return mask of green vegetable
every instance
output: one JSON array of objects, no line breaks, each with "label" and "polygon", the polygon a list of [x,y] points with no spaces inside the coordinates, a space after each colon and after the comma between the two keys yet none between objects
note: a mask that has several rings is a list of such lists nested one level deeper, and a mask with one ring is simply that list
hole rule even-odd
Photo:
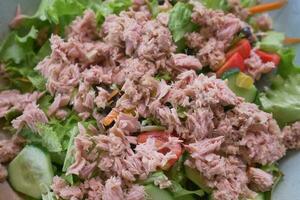
[{"label": "green vegetable", "polygon": [[239,75],[239,73],[232,73],[230,74],[232,75],[227,78],[228,82],[228,87],[238,96],[242,97],[248,102],[253,102],[255,99],[257,94],[257,90],[255,86],[253,84],[248,87],[249,89],[244,88],[237,86],[236,81],[236,80]]},{"label": "green vegetable", "polygon": [[149,9],[151,12],[153,17],[155,18],[159,13],[160,12],[159,7],[158,0],[150,0],[145,2],[147,3]]},{"label": "green vegetable", "polygon": [[240,0],[242,7],[250,7],[256,5],[258,3],[257,0]]},{"label": "green vegetable", "polygon": [[288,123],[294,122],[300,120],[300,104],[299,100],[300,96],[300,74],[295,74],[293,75],[289,75],[286,79],[283,84],[279,85],[275,88],[271,88],[264,93],[260,94],[259,98],[262,108],[264,111],[272,113],[274,118],[276,119],[279,125],[283,126]]},{"label": "green vegetable", "polygon": [[47,188],[51,185],[53,176],[53,170],[51,165],[51,161],[49,155],[40,149],[34,146],[28,145],[23,149],[13,161],[9,164],[8,169],[9,182],[16,191],[23,193],[29,196],[38,199],[42,197],[42,193],[46,192],[46,188]]},{"label": "green vegetable", "polygon": [[263,50],[269,52],[276,52],[283,47],[283,42],[285,38],[285,35],[283,33],[272,31],[268,31],[270,32],[266,32],[266,37],[265,35],[259,43],[258,42],[258,47]]},{"label": "green vegetable", "polygon": [[240,71],[240,69],[238,68],[234,68],[229,70],[225,72],[224,72],[221,78],[223,80],[225,80],[230,77],[234,75],[239,73]]},{"label": "green vegetable", "polygon": [[211,189],[207,187],[205,182],[204,178],[198,170],[191,168],[185,165],[185,173],[188,179],[189,179],[198,186],[206,192],[209,193],[211,192]]},{"label": "green vegetable", "polygon": [[276,187],[278,183],[279,183],[283,176],[283,174],[280,170],[278,166],[278,164],[274,163],[276,164],[269,164],[261,167],[261,169],[267,172],[272,174],[274,178],[274,182],[273,185],[272,190],[264,193],[262,200],[271,200],[272,198],[272,193]]},{"label": "green vegetable", "polygon": [[166,190],[161,189],[151,184],[149,185],[144,186],[145,191],[147,194],[148,199],[151,200],[174,200],[174,199],[170,193]]},{"label": "green vegetable", "polygon": [[201,0],[201,2],[208,8],[215,9],[224,10],[222,11],[227,11],[228,9],[228,5],[227,0]]},{"label": "green vegetable", "polygon": [[280,63],[278,67],[278,74],[282,76],[283,78],[287,78],[290,74],[295,74],[300,73],[300,66],[296,66],[294,63],[295,58],[296,54],[295,49],[287,48],[283,48],[276,52],[280,55],[281,59]]},{"label": "green vegetable", "polygon": [[177,109],[177,113],[179,118],[184,119],[186,118],[186,113],[188,109],[187,108],[182,106],[178,106]]},{"label": "green vegetable", "polygon": [[180,51],[184,49],[185,45],[184,38],[185,34],[193,31],[197,29],[198,26],[194,24],[191,20],[192,10],[192,5],[186,3],[180,2],[179,2],[175,4],[170,13],[170,16],[168,26],[172,34],[174,42],[177,44],[177,51]]},{"label": "green vegetable", "polygon": [[170,188],[169,189],[174,197],[174,198],[178,199],[176,198],[188,196],[193,194],[198,196],[200,197],[204,196],[204,191],[200,189],[199,190],[191,191],[185,189],[178,183],[174,181],[172,181],[172,184]]},{"label": "green vegetable", "polygon": [[74,140],[77,135],[78,135],[79,131],[77,126],[76,127],[75,125],[71,131],[70,135],[71,135],[69,140],[68,147],[66,155],[64,162],[62,171],[65,172],[67,171],[68,167],[72,165],[74,161],[74,154],[71,152],[73,152],[75,147],[74,144]]},{"label": "green vegetable", "polygon": [[57,200],[55,197],[54,193],[49,191],[45,194],[42,194],[42,200]]},{"label": "green vegetable", "polygon": [[16,64],[20,64],[23,61],[29,62],[26,60],[31,57],[31,56],[35,54],[33,51],[33,45],[34,41],[37,37],[37,29],[33,26],[28,33],[24,36],[20,36],[15,32],[11,32],[2,43],[1,47],[0,48],[0,60],[5,63],[8,62],[12,62]]}]

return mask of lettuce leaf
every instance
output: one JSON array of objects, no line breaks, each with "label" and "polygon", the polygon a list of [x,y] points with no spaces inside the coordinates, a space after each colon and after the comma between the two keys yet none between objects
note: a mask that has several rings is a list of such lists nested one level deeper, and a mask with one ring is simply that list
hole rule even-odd
[{"label": "lettuce leaf", "polygon": [[176,43],[181,41],[184,37],[186,33],[194,31],[197,27],[191,20],[192,10],[192,5],[185,3],[179,2],[175,4],[175,5],[172,9],[170,15],[168,26],[172,34],[174,42]]},{"label": "lettuce leaf", "polygon": [[200,189],[191,191],[191,190],[184,189],[180,184],[175,181],[171,181],[172,183],[171,188],[170,186],[169,190],[176,199],[180,197],[184,197],[188,195],[196,195],[200,197],[204,196],[204,191]]},{"label": "lettuce leaf", "polygon": [[204,5],[208,8],[221,10],[226,11],[227,11],[229,7],[228,6],[227,0],[201,0],[201,1],[203,4]]},{"label": "lettuce leaf", "polygon": [[278,73],[281,77],[286,78],[291,74],[295,74],[300,73],[300,66],[295,65],[294,62],[296,54],[295,49],[289,48],[283,48],[276,52],[280,55],[281,59],[280,63],[278,67]]},{"label": "lettuce leaf", "polygon": [[69,139],[67,151],[63,166],[62,171],[65,172],[66,172],[69,167],[70,166],[72,165],[75,159],[74,160],[74,156],[72,152],[74,151],[74,139],[79,132],[78,127],[76,126],[74,126],[72,130],[70,132],[70,139]]},{"label": "lettuce leaf", "polygon": [[2,43],[0,47],[0,61],[3,63],[12,62],[16,64],[21,64],[19,63],[24,62],[26,63],[30,62],[30,58],[35,54],[33,50],[34,46],[34,41],[37,37],[37,30],[35,27],[31,27],[30,31],[24,36],[22,37],[18,35],[15,31],[11,32]]},{"label": "lettuce leaf", "polygon": [[259,43],[258,42],[258,47],[263,50],[269,52],[276,52],[282,48],[283,47],[283,43],[285,36],[283,33],[273,31],[270,31],[266,32],[266,37],[265,35]]},{"label": "lettuce leaf", "polygon": [[283,126],[286,124],[294,122],[300,120],[300,100],[299,102],[300,96],[300,74],[290,74],[285,79],[282,84],[277,84],[277,87],[271,88],[264,92],[260,94],[259,98],[262,108],[264,111],[272,113],[274,118],[276,119],[279,125]]}]

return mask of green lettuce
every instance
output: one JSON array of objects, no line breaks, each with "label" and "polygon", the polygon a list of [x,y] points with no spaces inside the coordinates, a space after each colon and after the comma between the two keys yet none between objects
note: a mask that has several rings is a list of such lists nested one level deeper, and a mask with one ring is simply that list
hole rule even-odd
[{"label": "green lettuce", "polygon": [[300,74],[290,74],[281,84],[277,84],[277,87],[270,88],[265,92],[260,94],[259,99],[262,107],[266,112],[270,112],[280,125],[282,126],[288,123],[294,122],[300,120],[300,100],[299,102],[300,96]]},{"label": "green lettuce", "polygon": [[207,8],[216,9],[220,10],[227,11],[229,7],[228,6],[227,0],[201,0],[201,1]]},{"label": "green lettuce", "polygon": [[286,78],[291,74],[295,74],[300,73],[300,66],[297,66],[294,62],[296,54],[295,49],[289,48],[283,48],[277,51],[279,52],[276,52],[280,55],[281,59],[280,63],[278,67],[278,73],[281,77]]},{"label": "green lettuce", "polygon": [[185,34],[193,31],[197,29],[198,26],[191,21],[192,10],[193,6],[187,3],[179,2],[175,4],[170,13],[170,17],[169,19],[168,26],[172,34],[173,39],[174,41],[177,45],[177,51],[181,51],[185,48],[185,44],[184,39]]},{"label": "green lettuce", "polygon": [[263,50],[269,52],[276,52],[282,48],[283,47],[283,43],[285,36],[283,33],[272,31],[268,31],[270,32],[266,32],[266,37],[265,35],[259,43],[258,42],[258,47]]}]

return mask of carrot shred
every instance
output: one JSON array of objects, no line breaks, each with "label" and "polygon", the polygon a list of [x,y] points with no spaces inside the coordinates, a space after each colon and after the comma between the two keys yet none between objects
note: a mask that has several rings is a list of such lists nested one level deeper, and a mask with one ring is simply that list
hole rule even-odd
[{"label": "carrot shred", "polygon": [[119,112],[113,109],[108,115],[101,120],[101,123],[105,126],[109,126],[112,122],[116,120],[119,114]]},{"label": "carrot shred", "polygon": [[284,44],[287,45],[297,44],[300,43],[300,38],[298,38],[286,37],[284,41]]},{"label": "carrot shred", "polygon": [[119,93],[119,90],[117,89],[113,90],[109,95],[108,100],[110,100]]},{"label": "carrot shred", "polygon": [[253,6],[249,8],[248,9],[249,13],[252,14],[262,13],[265,12],[279,9],[285,6],[288,1],[289,0],[276,0],[278,1],[268,3],[264,3],[259,5]]}]

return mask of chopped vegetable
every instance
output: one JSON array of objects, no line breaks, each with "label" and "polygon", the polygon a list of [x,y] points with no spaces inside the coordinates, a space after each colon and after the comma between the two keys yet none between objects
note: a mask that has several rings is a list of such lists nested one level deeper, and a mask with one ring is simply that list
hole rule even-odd
[{"label": "chopped vegetable", "polygon": [[261,103],[263,110],[264,110],[273,114],[273,116],[281,126],[284,126],[285,124],[294,122],[300,119],[300,106],[299,102],[300,94],[300,74],[290,74],[286,79],[283,84],[278,85],[278,87],[269,89],[265,93],[261,93],[259,99]]},{"label": "chopped vegetable", "polygon": [[289,45],[296,44],[300,43],[300,38],[298,38],[286,37],[283,42],[285,45]]},{"label": "chopped vegetable", "polygon": [[284,78],[286,78],[291,74],[295,74],[300,73],[300,66],[295,65],[294,62],[296,54],[295,50],[293,49],[288,48],[286,49],[280,49],[278,52],[281,58],[280,63],[278,67],[278,74]]},{"label": "chopped vegetable", "polygon": [[106,117],[101,120],[101,123],[105,126],[109,126],[112,122],[116,120],[119,114],[119,112],[114,109],[106,116]]},{"label": "chopped vegetable", "polygon": [[280,62],[280,56],[278,54],[274,53],[268,53],[260,50],[256,50],[255,52],[261,59],[264,63],[268,62],[272,62],[277,66]]},{"label": "chopped vegetable", "polygon": [[153,184],[149,184],[151,185],[144,186],[145,192],[146,192],[149,199],[154,200],[174,200],[174,199],[170,193],[166,190],[161,189],[156,186],[153,185]]},{"label": "chopped vegetable", "polygon": [[13,161],[9,164],[8,169],[9,177],[9,181],[13,188],[17,191],[25,194],[31,197],[39,199],[42,195],[42,193],[46,192],[46,188],[49,187],[52,182],[53,175],[53,171],[49,155],[40,149],[34,146],[28,145],[23,149]]},{"label": "chopped vegetable", "polygon": [[230,77],[234,75],[239,73],[241,71],[237,68],[234,68],[229,70],[225,72],[224,72],[221,78],[223,80],[225,80]]},{"label": "chopped vegetable", "polygon": [[249,58],[250,56],[251,49],[251,45],[249,41],[250,40],[244,39],[243,39],[237,43],[233,48],[226,53],[226,57],[227,59],[233,55],[233,54],[238,53],[240,54],[243,59]]},{"label": "chopped vegetable", "polygon": [[253,87],[254,82],[253,78],[248,75],[244,74],[246,73],[241,73],[241,72],[237,74],[236,79],[236,85],[241,88],[250,89]]},{"label": "chopped vegetable", "polygon": [[258,44],[259,49],[260,49],[267,52],[276,52],[283,47],[283,43],[285,36],[283,33],[281,33],[273,31],[268,31],[270,32],[266,32],[266,36],[264,36],[260,42]]},{"label": "chopped vegetable", "polygon": [[[257,95],[257,90],[253,83],[254,82],[252,78],[245,74],[241,72],[233,74],[227,78],[228,83],[228,87],[238,96],[242,97],[248,102],[253,102],[255,99]],[[239,78],[239,79],[236,78],[240,77]]]},{"label": "chopped vegetable", "polygon": [[220,67],[216,73],[217,77],[221,77],[223,73],[233,68],[238,68],[242,71],[246,70],[245,69],[244,59],[242,57],[239,53],[235,53],[230,57],[229,57],[223,66]]},{"label": "chopped vegetable", "polygon": [[148,126],[141,126],[141,130],[140,128],[141,132],[158,131],[162,131],[165,130],[165,127],[161,126],[155,126],[152,125]]},{"label": "chopped vegetable", "polygon": [[211,192],[211,190],[207,185],[205,182],[204,178],[201,173],[197,170],[185,165],[185,171],[187,178],[191,180],[194,183],[206,192],[209,193]]},{"label": "chopped vegetable", "polygon": [[286,0],[279,0],[272,2],[268,3],[264,3],[259,5],[253,6],[249,8],[248,9],[249,13],[252,14],[263,13],[269,11],[280,9],[285,6],[288,1]]}]

